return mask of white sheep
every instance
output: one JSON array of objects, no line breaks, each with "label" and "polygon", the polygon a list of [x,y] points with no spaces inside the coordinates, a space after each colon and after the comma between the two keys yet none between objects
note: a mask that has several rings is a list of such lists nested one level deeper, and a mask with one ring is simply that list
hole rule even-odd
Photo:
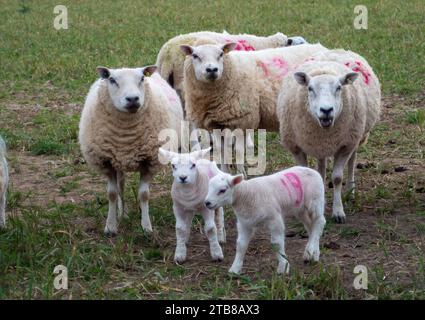
[{"label": "white sheep", "polygon": [[332,179],[334,191],[332,215],[338,223],[345,223],[345,214],[341,197],[343,170],[348,160],[348,190],[354,190],[354,172],[356,157],[356,152],[360,144],[365,142],[370,131],[379,118],[381,99],[380,83],[370,66],[364,58],[350,51],[340,50],[333,50],[315,55],[297,69],[295,73],[287,76],[282,83],[282,91],[279,96],[277,109],[280,122],[280,129],[282,145],[290,151],[299,165],[307,166],[307,154],[318,159],[318,169],[325,182],[326,168],[326,158],[333,156],[334,160]]},{"label": "white sheep", "polygon": [[161,48],[158,55],[156,63],[160,75],[176,90],[184,105],[183,68],[185,57],[180,50],[180,45],[186,44],[193,45],[200,40],[222,44],[233,42],[237,43],[235,50],[249,51],[265,49],[285,46],[287,38],[284,34],[280,33],[265,37],[246,34],[231,35],[226,32],[221,33],[205,31],[201,31],[177,36],[167,41]]},{"label": "white sheep", "polygon": [[97,68],[101,78],[93,84],[87,96],[80,122],[79,139],[82,153],[88,164],[105,175],[108,181],[109,210],[104,233],[111,236],[117,233],[117,204],[119,218],[124,215],[123,193],[124,189],[124,172],[140,172],[140,182],[138,193],[142,215],[141,222],[143,229],[148,232],[152,231],[149,215],[148,201],[149,197],[149,183],[152,178],[161,167],[158,157],[158,149],[166,141],[160,141],[160,133],[162,129],[174,129],[179,136],[183,112],[179,98],[175,91],[155,72],[156,66],[132,69],[127,68],[119,69]]},{"label": "white sheep", "polygon": [[[195,128],[201,128],[210,131],[214,129],[265,129],[269,131],[278,131],[279,124],[276,112],[276,102],[283,77],[312,54],[327,49],[319,44],[308,44],[249,52],[235,51],[236,43],[229,43],[224,45],[210,44],[196,46],[182,45],[181,49],[187,56],[184,67],[184,82],[187,120],[191,122]],[[243,172],[243,166],[238,165],[238,171]]]},{"label": "white sheep", "polygon": [[226,237],[224,223],[224,213],[223,208],[218,208],[211,210],[205,207],[204,202],[206,196],[208,192],[208,183],[210,178],[220,172],[215,163],[203,158],[209,153],[211,148],[206,149],[183,154],[174,153],[160,148],[159,152],[167,161],[171,162],[174,180],[172,187],[173,210],[176,220],[176,247],[174,260],[180,264],[186,260],[186,245],[189,239],[193,217],[197,213],[201,213],[205,224],[204,229],[210,244],[210,252],[213,260],[223,260],[223,252],[218,242],[224,243]]},{"label": "white sheep", "polygon": [[6,223],[6,194],[9,180],[7,160],[6,159],[6,145],[3,139],[0,136],[0,228],[5,227]]},{"label": "white sheep", "polygon": [[269,230],[271,237],[271,243],[277,247],[277,258],[279,262],[277,273],[289,273],[289,264],[285,252],[285,229],[284,218],[288,216],[294,216],[302,221],[309,235],[309,239],[304,252],[304,261],[318,261],[320,253],[319,241],[325,224],[324,211],[325,198],[323,181],[317,171],[304,167],[293,167],[268,176],[259,177],[244,181],[242,175],[232,176],[226,173],[221,173],[210,179],[208,195],[205,200],[205,205],[212,210],[227,205],[231,205],[237,218],[237,228],[238,232],[236,254],[234,261],[228,272],[239,274],[242,268],[245,254],[249,243],[257,226],[264,223]]},{"label": "white sheep", "polygon": [[288,37],[287,41],[286,46],[293,46],[297,45],[306,44],[308,43],[303,37],[299,36],[295,36],[291,37]]}]

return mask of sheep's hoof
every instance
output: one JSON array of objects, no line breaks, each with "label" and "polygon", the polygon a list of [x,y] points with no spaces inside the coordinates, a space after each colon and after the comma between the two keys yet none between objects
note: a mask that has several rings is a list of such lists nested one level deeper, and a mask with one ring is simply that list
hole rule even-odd
[{"label": "sheep's hoof", "polygon": [[111,230],[107,227],[105,227],[104,234],[107,237],[115,237],[117,234],[117,230]]},{"label": "sheep's hoof", "polygon": [[175,256],[174,258],[174,262],[177,264],[182,264],[186,261],[186,257],[184,256]]},{"label": "sheep's hoof", "polygon": [[341,224],[345,224],[346,222],[346,217],[344,216],[333,216],[334,219],[336,223]]},{"label": "sheep's hoof", "polygon": [[224,257],[222,252],[220,249],[220,252],[214,253],[211,254],[212,260],[212,261],[216,262],[220,262],[223,261]]},{"label": "sheep's hoof", "polygon": [[237,270],[237,269],[230,268],[228,271],[228,273],[232,276],[239,276],[241,272],[241,270]]}]

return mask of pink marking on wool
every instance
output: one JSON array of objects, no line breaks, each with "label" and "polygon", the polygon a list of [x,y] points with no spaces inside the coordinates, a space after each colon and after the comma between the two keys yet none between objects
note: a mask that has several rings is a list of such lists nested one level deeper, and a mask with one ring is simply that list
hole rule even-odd
[{"label": "pink marking on wool", "polygon": [[[301,181],[297,174],[290,172],[283,174],[286,179],[290,182],[292,187],[295,190],[296,196],[295,206],[300,206],[303,199],[303,190]],[[282,182],[287,189],[290,196],[291,197],[287,184],[281,179]]]},{"label": "pink marking on wool", "polygon": [[[355,62],[351,64],[351,67],[352,71],[361,73],[365,84],[369,86],[369,82],[371,74],[363,65],[360,61],[353,61]],[[350,68],[350,62],[346,62],[344,65]]]},{"label": "pink marking on wool", "polygon": [[209,179],[211,179],[213,176],[214,178],[214,174],[211,170],[210,168],[207,173]]},{"label": "pink marking on wool", "polygon": [[163,91],[167,97],[169,101],[174,103],[178,101],[178,97],[174,90],[163,80],[152,76],[150,79],[159,86],[160,86]]},{"label": "pink marking on wool", "polygon": [[[239,51],[255,51],[255,48],[251,45],[245,40],[239,40],[237,41],[236,42],[237,44],[234,50]],[[229,39],[225,39],[225,41],[228,43],[233,42],[235,41],[233,41]]]},{"label": "pink marking on wool", "polygon": [[[265,77],[268,77],[273,79],[274,80],[280,80],[289,72],[289,68],[288,64],[283,58],[279,57],[273,57],[270,61],[262,62],[264,61],[259,61],[258,60],[257,65],[262,68]],[[273,72],[269,71],[271,70],[275,71]]]},{"label": "pink marking on wool", "polygon": [[257,64],[257,66],[261,67],[263,71],[265,76],[268,77],[270,77],[270,73],[267,66],[264,62],[260,61],[258,61]]},{"label": "pink marking on wool", "polygon": [[291,192],[288,185],[287,184],[283,178],[280,178],[280,180],[287,191],[288,194],[290,198],[291,201],[292,199]]}]

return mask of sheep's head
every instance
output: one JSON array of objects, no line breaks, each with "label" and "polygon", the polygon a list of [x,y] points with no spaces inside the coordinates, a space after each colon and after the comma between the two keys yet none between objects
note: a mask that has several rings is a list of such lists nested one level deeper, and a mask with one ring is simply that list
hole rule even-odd
[{"label": "sheep's head", "polygon": [[224,55],[228,53],[234,49],[238,45],[235,43],[228,43],[223,45],[207,44],[194,47],[187,45],[182,45],[181,48],[184,54],[191,57],[196,79],[200,81],[209,83],[210,82],[221,79],[223,72],[223,63]]},{"label": "sheep's head", "polygon": [[97,70],[101,78],[107,81],[107,86],[110,97],[115,108],[122,112],[135,113],[144,106],[145,94],[144,82],[145,77],[149,76],[156,71],[157,66],[149,66],[141,68],[135,68],[109,69],[105,67],[98,67]]},{"label": "sheep's head", "polygon": [[329,128],[333,126],[336,118],[338,117],[342,109],[342,99],[341,95],[342,87],[348,84],[350,84],[357,79],[359,73],[350,72],[340,77],[328,74],[324,74],[311,77],[304,72],[296,72],[294,75],[295,79],[299,84],[307,87],[308,95],[309,112],[319,123],[322,128]]},{"label": "sheep's head", "polygon": [[204,158],[210,152],[211,148],[190,152],[192,153],[181,154],[165,150],[166,149],[159,148],[159,154],[164,158],[166,162],[170,162],[172,166],[172,172],[175,182],[177,183],[190,185],[195,183],[198,175],[198,171],[196,167],[197,160]]},{"label": "sheep's head", "polygon": [[243,176],[242,174],[235,176],[225,173],[220,173],[212,178],[209,182],[209,187],[207,196],[205,200],[205,206],[210,209],[213,210],[233,203],[234,187],[238,184],[243,181]]}]

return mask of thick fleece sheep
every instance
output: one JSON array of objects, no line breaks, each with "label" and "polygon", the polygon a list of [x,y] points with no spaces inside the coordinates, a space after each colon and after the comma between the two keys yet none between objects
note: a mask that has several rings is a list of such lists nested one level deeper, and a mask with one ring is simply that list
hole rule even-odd
[{"label": "thick fleece sheep", "polygon": [[119,217],[123,214],[124,208],[123,204],[124,172],[140,172],[140,184],[138,192],[142,214],[142,227],[147,231],[152,231],[148,210],[149,182],[161,166],[158,157],[158,150],[164,141],[160,141],[159,136],[162,129],[174,129],[179,134],[183,113],[179,98],[175,92],[155,71],[155,66],[135,69],[116,69],[98,68],[101,78],[93,84],[86,99],[80,122],[79,140],[82,153],[88,164],[92,167],[106,175],[108,183],[109,210],[105,230],[106,234],[115,234],[117,230],[116,208],[118,203]]},{"label": "thick fleece sheep", "polygon": [[193,217],[197,213],[201,213],[204,219],[205,225],[205,232],[210,244],[210,252],[213,260],[223,260],[223,252],[218,242],[225,242],[224,212],[222,207],[212,211],[205,207],[204,201],[208,191],[208,183],[211,178],[220,172],[215,163],[203,158],[210,153],[210,148],[190,153],[180,154],[164,150],[160,148],[159,150],[161,155],[171,162],[173,175],[174,179],[171,193],[173,201],[173,210],[176,220],[176,247],[174,260],[179,263],[186,261],[186,245],[189,239]]},{"label": "thick fleece sheep", "polygon": [[345,223],[345,215],[341,198],[341,191],[343,170],[348,160],[348,181],[347,186],[349,190],[354,190],[354,172],[357,149],[361,143],[365,142],[370,131],[379,118],[381,99],[380,83],[367,61],[357,54],[350,51],[340,50],[332,50],[314,55],[306,62],[298,67],[294,74],[289,75],[284,79],[277,107],[280,124],[281,139],[283,146],[289,150],[300,165],[307,165],[307,154],[318,159],[318,169],[324,180],[326,172],[326,158],[334,156],[334,164],[332,178],[334,191],[333,210],[333,216],[337,222]]},{"label": "thick fleece sheep", "polygon": [[1,228],[5,227],[6,221],[6,193],[9,180],[7,160],[6,159],[6,145],[3,139],[0,136],[0,228]]},{"label": "thick fleece sheep", "polygon": [[180,50],[180,45],[186,44],[189,45],[194,45],[197,41],[201,40],[223,44],[233,42],[237,43],[235,50],[248,51],[260,50],[268,48],[272,48],[281,47],[286,45],[287,37],[281,33],[277,33],[273,35],[264,37],[246,34],[233,35],[224,32],[220,33],[205,31],[201,31],[177,36],[167,41],[162,47],[159,52],[156,63],[158,67],[158,71],[163,78],[175,89],[184,103],[183,68],[185,57]]},{"label": "thick fleece sheep", "polygon": [[271,243],[277,247],[277,258],[279,262],[277,272],[286,274],[289,270],[289,264],[285,252],[285,229],[284,218],[293,215],[302,221],[309,235],[309,239],[304,252],[304,261],[318,261],[320,253],[319,241],[325,224],[324,211],[324,205],[325,201],[323,180],[317,171],[304,167],[293,167],[268,176],[264,176],[244,181],[242,175],[234,176],[224,173],[218,174],[210,180],[208,194],[205,201],[205,205],[212,210],[220,206],[231,205],[237,218],[237,225],[238,233],[235,259],[229,271],[237,274],[241,272],[244,258],[249,243],[257,226],[263,224],[268,228],[271,236]]}]

